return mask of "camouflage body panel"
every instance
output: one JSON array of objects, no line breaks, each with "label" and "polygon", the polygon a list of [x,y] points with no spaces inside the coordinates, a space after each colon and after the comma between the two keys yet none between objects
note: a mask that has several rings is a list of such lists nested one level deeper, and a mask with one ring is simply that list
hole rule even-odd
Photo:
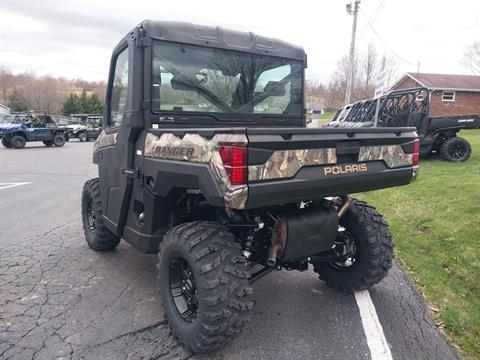
[{"label": "camouflage body panel", "polygon": [[107,134],[105,130],[102,130],[98,137],[97,138],[94,144],[93,150],[94,152],[102,148],[115,145],[117,142],[117,137],[118,133],[111,134]]},{"label": "camouflage body panel", "polygon": [[[219,151],[220,145],[238,145],[245,146],[249,143],[245,134],[216,134],[212,139],[208,139],[196,133],[188,133],[181,137],[171,133],[156,134],[148,132],[145,139],[144,156],[151,158],[198,163],[209,165],[224,195],[225,207],[237,209],[245,209],[248,196],[248,185],[232,185],[223,164]],[[319,148],[315,149],[276,150],[264,164],[248,166],[248,181],[266,181],[276,179],[294,177],[303,166],[335,165],[337,161],[336,148]],[[360,148],[357,162],[363,162],[383,160],[387,166],[391,168],[411,165],[413,154],[406,154],[400,145],[386,145],[382,146],[365,146]]]},{"label": "camouflage body panel", "polygon": [[337,161],[336,152],[336,148],[325,148],[323,149],[310,149],[288,150],[283,150],[275,151],[269,159],[264,164],[258,165],[252,165],[248,167],[248,177],[249,181],[254,181],[293,177],[303,166],[335,164]]},{"label": "camouflage body panel", "polygon": [[358,159],[359,162],[365,162],[370,161],[383,160],[388,167],[392,168],[412,165],[413,154],[406,154],[403,149],[402,146],[397,144],[397,145],[369,146],[361,147],[359,152]]},{"label": "camouflage body panel", "polygon": [[[303,166],[326,165],[337,164],[336,148],[324,148],[322,149],[309,149],[287,150],[275,151],[269,159],[264,164],[258,165],[250,165],[248,168],[249,172],[248,177],[249,181],[253,181],[268,180],[293,177]],[[405,153],[400,145],[385,145],[381,146],[365,146],[360,148],[358,158],[358,162],[365,162],[370,161],[383,160],[388,167],[392,168],[411,165],[413,155]]]},{"label": "camouflage body panel", "polygon": [[194,134],[188,133],[182,138],[170,133],[165,133],[158,135],[151,133],[147,133],[145,141],[144,153],[144,157],[209,164],[224,194],[225,206],[229,208],[241,209],[245,208],[248,195],[248,189],[247,185],[232,185],[224,166],[218,150],[220,145],[224,144],[233,145],[246,145],[248,141],[244,134],[216,134],[210,141],[198,134]]}]

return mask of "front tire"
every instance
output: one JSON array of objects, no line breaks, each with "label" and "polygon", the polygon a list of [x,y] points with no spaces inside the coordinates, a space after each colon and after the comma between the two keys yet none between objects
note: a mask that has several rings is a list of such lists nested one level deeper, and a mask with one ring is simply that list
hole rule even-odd
[{"label": "front tire", "polygon": [[65,136],[62,134],[55,134],[53,138],[53,142],[56,147],[62,147],[65,143]]},{"label": "front tire", "polygon": [[88,140],[87,135],[87,134],[83,132],[79,134],[78,137],[79,141],[82,142],[86,142]]},{"label": "front tire", "polygon": [[208,353],[220,347],[239,333],[250,317],[250,311],[254,305],[245,260],[241,253],[241,248],[227,228],[215,222],[203,222],[199,221],[180,225],[170,230],[164,237],[159,250],[159,283],[166,317],[173,333],[187,350],[193,353]]},{"label": "front tire", "polygon": [[1,141],[2,145],[7,148],[11,148],[12,147],[11,143],[7,138],[3,137]]},{"label": "front tire", "polygon": [[82,201],[81,206],[84,234],[90,248],[96,251],[104,251],[116,249],[121,239],[107,229],[103,221],[102,199],[100,191],[99,180],[96,178],[87,181],[84,185],[82,193]]},{"label": "front tire", "polygon": [[375,208],[362,201],[352,199],[349,208],[340,220],[340,224],[345,230],[341,236],[347,236],[352,243],[351,247],[353,255],[344,262],[321,262],[313,263],[314,271],[319,274],[320,279],[326,281],[328,285],[338,290],[349,293],[367,289],[378,283],[385,277],[392,266],[393,252],[393,240],[387,224],[381,214],[377,212]]},{"label": "front tire", "polygon": [[24,148],[26,143],[26,139],[22,136],[18,135],[16,135],[11,138],[10,143],[13,148],[18,149]]},{"label": "front tire", "polygon": [[471,147],[469,143],[466,139],[459,137],[452,137],[443,143],[440,148],[440,154],[443,159],[447,161],[458,162],[462,162],[468,160],[471,154]]}]

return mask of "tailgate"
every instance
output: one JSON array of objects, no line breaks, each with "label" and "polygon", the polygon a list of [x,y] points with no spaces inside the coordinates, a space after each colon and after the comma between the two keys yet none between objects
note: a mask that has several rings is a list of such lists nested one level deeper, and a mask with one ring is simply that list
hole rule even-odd
[{"label": "tailgate", "polygon": [[413,150],[413,142],[417,135],[414,128],[297,128],[255,128],[251,127],[247,129],[248,147],[248,193],[247,208],[253,208],[277,204],[316,199],[325,196],[334,196],[407,184],[416,176],[417,168],[412,166]]},{"label": "tailgate", "polygon": [[469,129],[476,129],[480,128],[480,115],[467,115],[463,116],[459,116],[439,117],[431,118],[431,123],[430,130],[444,130],[449,128],[456,129],[462,128]]}]

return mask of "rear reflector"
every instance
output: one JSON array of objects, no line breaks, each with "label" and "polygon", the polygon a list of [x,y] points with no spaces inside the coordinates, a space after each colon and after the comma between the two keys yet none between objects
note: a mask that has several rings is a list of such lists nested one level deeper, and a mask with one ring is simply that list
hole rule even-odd
[{"label": "rear reflector", "polygon": [[248,171],[247,164],[247,148],[242,146],[235,145],[233,146],[221,146],[219,150],[220,155],[226,171],[232,185],[239,185],[246,184],[247,180]]},{"label": "rear reflector", "polygon": [[416,138],[413,143],[413,153],[412,162],[412,166],[418,166],[419,164],[420,146],[420,139],[418,138]]}]

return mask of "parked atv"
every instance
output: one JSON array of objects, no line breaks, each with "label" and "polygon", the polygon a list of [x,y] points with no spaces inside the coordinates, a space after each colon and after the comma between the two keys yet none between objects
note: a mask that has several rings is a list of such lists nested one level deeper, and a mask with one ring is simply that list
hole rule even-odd
[{"label": "parked atv", "polygon": [[90,248],[97,251],[113,250],[124,239],[142,252],[158,254],[159,285],[166,316],[173,332],[186,349],[194,353],[206,353],[218,348],[238,334],[250,318],[254,304],[252,283],[272,271],[285,270],[307,271],[310,263],[321,279],[339,290],[349,292],[366,289],[383,280],[392,264],[393,242],[387,223],[376,209],[364,202],[350,198],[347,194],[409,184],[418,174],[419,141],[413,128],[307,129],[303,110],[305,55],[303,48],[278,40],[236,31],[176,22],[148,21],[143,22],[124,37],[112,53],[103,130],[94,145],[93,161],[98,167],[99,177],[87,181],[83,187],[81,208],[85,237]]},{"label": "parked atv", "polygon": [[67,127],[70,140],[76,138],[83,142],[87,141],[86,131],[86,127],[84,125],[78,124],[68,124]]},{"label": "parked atv", "polygon": [[96,115],[80,114],[72,114],[75,118],[80,119],[81,123],[72,124],[68,125],[68,132],[70,138],[77,138],[81,142],[86,142],[92,140],[96,140],[101,130],[101,125],[100,127],[101,120],[101,116]]},{"label": "parked atv", "polygon": [[3,146],[7,148],[21,149],[26,146],[26,142],[38,141],[42,141],[44,145],[49,147],[51,146],[62,147],[68,137],[67,129],[64,127],[60,127],[48,116],[43,117],[39,116],[30,116],[25,118],[23,122],[18,124],[14,123],[4,124],[0,129],[0,137]]},{"label": "parked atv", "polygon": [[363,100],[339,109],[332,120],[327,126],[332,127],[352,128],[365,127],[388,127],[409,126],[416,127],[421,143],[420,151],[421,155],[429,155],[437,152],[445,161],[461,162],[467,160],[471,154],[471,147],[467,140],[457,135],[460,130],[476,129],[480,128],[480,114],[442,117],[430,117],[429,112],[430,93],[428,89],[420,87],[409,89],[393,91],[378,98]]}]

